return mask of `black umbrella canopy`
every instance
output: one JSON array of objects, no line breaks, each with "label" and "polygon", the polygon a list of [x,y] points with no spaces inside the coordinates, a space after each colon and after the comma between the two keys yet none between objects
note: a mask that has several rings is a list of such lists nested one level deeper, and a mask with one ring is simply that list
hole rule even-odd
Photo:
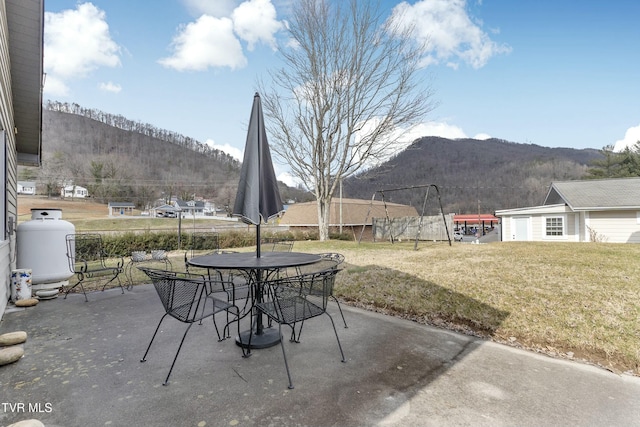
[{"label": "black umbrella canopy", "polygon": [[[257,92],[254,97],[248,130],[240,178],[233,211],[233,216],[239,216],[243,222],[259,226],[261,222],[266,222],[283,210],[283,205],[279,191],[272,161],[265,128],[260,96]],[[259,246],[259,233],[257,245]]]}]

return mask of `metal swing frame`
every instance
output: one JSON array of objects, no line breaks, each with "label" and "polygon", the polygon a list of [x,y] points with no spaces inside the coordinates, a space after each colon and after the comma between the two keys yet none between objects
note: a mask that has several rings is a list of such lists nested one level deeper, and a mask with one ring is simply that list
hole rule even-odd
[{"label": "metal swing frame", "polygon": [[[378,190],[373,193],[368,211],[357,243],[360,244],[366,226],[369,219],[375,198],[378,193],[381,195],[385,211],[386,219],[391,225],[391,220],[389,216],[385,196],[385,192],[392,192],[404,190],[411,190],[415,189],[426,188],[422,209],[414,244],[414,250],[417,250],[418,243],[422,228],[424,213],[426,207],[430,189],[433,188],[436,190],[437,197],[441,215],[444,223],[448,241],[450,246],[452,245],[451,238],[442,205],[440,192],[438,186],[434,184],[423,184],[425,185],[420,185],[397,188],[381,190]],[[394,242],[393,233],[390,233],[390,240],[393,245]]]}]

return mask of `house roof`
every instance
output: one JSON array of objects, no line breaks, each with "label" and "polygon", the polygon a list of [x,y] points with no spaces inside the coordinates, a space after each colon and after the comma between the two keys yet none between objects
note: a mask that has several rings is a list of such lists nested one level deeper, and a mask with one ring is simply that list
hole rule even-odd
[{"label": "house roof", "polygon": [[179,209],[175,207],[167,204],[153,208],[153,209],[157,211],[164,211],[177,212],[178,210]]},{"label": "house roof", "polygon": [[477,223],[479,219],[481,222],[498,222],[499,218],[495,217],[494,215],[488,214],[455,214],[453,218],[454,222],[472,222]]},{"label": "house roof", "polygon": [[552,183],[544,202],[544,206],[561,203],[565,203],[574,211],[640,209],[640,177],[632,178],[605,179],[599,180],[583,180],[556,182]]},{"label": "house roof", "polygon": [[16,139],[17,160],[20,165],[40,166],[41,162],[42,95],[43,79],[43,54],[44,0],[7,0],[5,4],[7,17],[10,63],[11,83]]},{"label": "house roof", "polygon": [[[371,224],[372,218],[382,218],[386,217],[385,208],[385,203],[381,201],[373,200],[350,199],[342,198],[342,225],[351,226],[360,226],[364,224]],[[313,202],[290,204],[280,221],[280,225],[307,226],[318,226],[317,209],[317,201]],[[416,207],[386,202],[386,210],[390,218],[413,216],[419,216]],[[330,226],[336,226],[340,225],[340,198],[333,197],[330,209]]]},{"label": "house roof", "polygon": [[559,204],[547,205],[528,207],[516,208],[512,209],[498,210],[495,213],[496,217],[511,216],[545,214],[557,214],[570,213],[571,209],[564,203]]},{"label": "house roof", "polygon": [[195,208],[202,208],[206,205],[203,201],[185,201],[181,199],[176,199],[176,204],[183,210],[187,210]]},{"label": "house roof", "polygon": [[121,207],[128,208],[135,208],[135,204],[131,202],[108,202],[108,207],[111,208],[123,208]]}]

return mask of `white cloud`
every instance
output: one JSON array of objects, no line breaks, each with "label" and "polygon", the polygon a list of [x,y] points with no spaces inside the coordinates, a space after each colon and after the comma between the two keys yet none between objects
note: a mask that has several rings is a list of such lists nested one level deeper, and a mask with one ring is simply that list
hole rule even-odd
[{"label": "white cloud", "polygon": [[422,123],[415,126],[405,133],[405,137],[404,140],[409,143],[413,142],[416,139],[426,136],[434,136],[451,139],[467,138],[467,137],[463,130],[460,127],[443,122],[437,122],[432,121],[428,122]]},{"label": "white cloud", "polygon": [[295,188],[296,188],[303,183],[298,179],[299,178],[293,176],[291,173],[287,172],[283,172],[279,174],[278,174],[276,178],[277,180],[286,184],[287,186]]},{"label": "white cloud", "polygon": [[64,83],[64,81],[54,75],[46,74],[45,78],[44,89],[45,92],[50,95],[64,97],[69,96],[70,92],[70,88]]},{"label": "white cloud", "polygon": [[248,50],[252,51],[256,43],[262,42],[274,49],[276,45],[275,38],[275,34],[283,28],[283,24],[276,19],[276,10],[270,0],[250,0],[242,3],[233,11],[232,16],[234,30],[239,37],[248,43]]},{"label": "white cloud", "polygon": [[244,157],[243,155],[243,151],[235,147],[228,144],[222,144],[224,145],[216,144],[214,140],[209,139],[204,143],[213,148],[224,152],[241,162],[242,162]]},{"label": "white cloud", "polygon": [[233,24],[230,18],[217,18],[203,14],[196,21],[180,27],[172,42],[174,52],[171,56],[157,61],[164,66],[181,71],[203,71],[211,67],[228,67],[232,69],[245,67],[247,63],[239,41],[233,34]]},{"label": "white cloud", "polygon": [[614,151],[618,152],[623,150],[628,147],[633,147],[640,139],[640,125],[636,126],[628,129],[627,130],[623,139],[616,141],[614,147]]},{"label": "white cloud", "polygon": [[487,140],[492,138],[492,136],[488,134],[484,133],[479,133],[474,136],[473,139],[480,140]]},{"label": "white cloud", "polygon": [[167,67],[180,71],[204,71],[211,67],[227,67],[233,69],[245,67],[247,63],[240,40],[246,42],[248,51],[254,50],[256,43],[263,43],[275,49],[275,34],[285,26],[276,19],[276,9],[270,0],[247,0],[234,7],[238,2],[232,1],[215,2],[200,0],[184,0],[192,10],[205,13],[195,21],[180,27],[171,44],[173,52],[170,57],[159,59],[159,63]]},{"label": "white cloud", "polygon": [[184,3],[188,10],[195,16],[199,16],[204,14],[216,17],[222,17],[229,16],[238,3],[241,3],[237,0],[183,0]]},{"label": "white cloud", "polygon": [[122,88],[121,85],[117,84],[114,83],[109,81],[109,82],[105,83],[103,82],[99,84],[99,86],[100,90],[108,92],[117,93],[121,92]]},{"label": "white cloud", "polygon": [[[428,42],[429,55],[424,59],[424,67],[433,64],[443,63],[455,69],[460,61],[464,62],[476,69],[484,66],[490,58],[499,54],[508,53],[512,50],[508,45],[496,43],[490,39],[489,35],[473,22],[466,12],[466,0],[421,0],[412,5],[404,1],[400,3],[393,9],[392,18],[398,22],[415,26],[416,36],[421,42]],[[491,30],[494,34],[497,30]]]},{"label": "white cloud", "polygon": [[69,89],[66,85],[66,81],[86,77],[93,71],[100,67],[115,67],[121,65],[119,54],[121,50],[120,46],[112,40],[106,20],[106,13],[90,3],[79,4],[75,10],[70,9],[57,13],[45,12],[44,39],[44,69],[47,74],[47,83],[44,91],[53,92],[57,95],[68,93]]}]

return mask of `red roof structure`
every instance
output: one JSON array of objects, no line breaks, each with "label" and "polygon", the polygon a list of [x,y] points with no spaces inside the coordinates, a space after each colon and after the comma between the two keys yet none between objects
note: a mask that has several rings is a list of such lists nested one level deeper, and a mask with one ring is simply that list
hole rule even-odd
[{"label": "red roof structure", "polygon": [[483,222],[487,223],[488,222],[495,223],[499,222],[499,218],[498,218],[491,214],[455,214],[454,217],[454,223],[463,222],[471,223],[476,224],[479,222]]}]

